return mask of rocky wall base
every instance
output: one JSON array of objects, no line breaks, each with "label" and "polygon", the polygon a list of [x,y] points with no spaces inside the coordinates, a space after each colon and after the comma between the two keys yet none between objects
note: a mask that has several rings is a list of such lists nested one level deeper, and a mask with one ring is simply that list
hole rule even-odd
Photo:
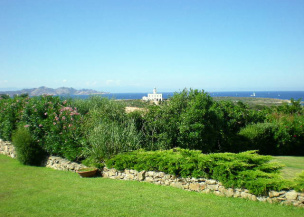
[{"label": "rocky wall base", "polygon": [[1,138],[0,141],[0,154],[2,154],[8,156],[12,158],[17,158],[15,147],[9,142],[5,141],[4,142]]},{"label": "rocky wall base", "polygon": [[[84,165],[69,161],[63,158],[54,156],[49,156],[45,161],[43,165],[41,165],[50,168],[52,168],[57,170],[70,171],[75,172],[83,168],[87,168]],[[0,139],[0,154],[6,155],[13,158],[17,158],[17,154],[14,146],[10,142],[4,141]]]},{"label": "rocky wall base", "polygon": [[173,175],[166,174],[163,172],[147,171],[143,171],[139,172],[135,170],[130,170],[126,169],[123,171],[119,171],[115,169],[110,169],[105,167],[103,171],[103,177],[114,179],[125,180],[133,180],[152,183],[159,185],[171,186],[174,187],[190,191],[193,191],[205,193],[212,193],[219,196],[233,197],[237,197],[251,200],[255,201],[259,201],[273,203],[277,203],[296,206],[300,207],[304,207],[304,193],[300,193],[293,190],[276,192],[277,191],[271,191],[268,196],[257,196],[248,192],[250,191],[246,189],[239,189],[225,188],[222,183],[216,180],[201,178],[198,179],[194,178],[185,178],[177,177]]},{"label": "rocky wall base", "polygon": [[49,156],[45,164],[46,167],[56,169],[54,170],[58,170],[69,171],[76,172],[81,169],[83,168],[87,168],[84,165],[69,161],[63,158],[54,156]]}]

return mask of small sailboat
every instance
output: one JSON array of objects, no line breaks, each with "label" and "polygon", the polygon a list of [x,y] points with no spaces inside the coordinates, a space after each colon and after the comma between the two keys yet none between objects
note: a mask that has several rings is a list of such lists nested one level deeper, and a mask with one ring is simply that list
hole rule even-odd
[{"label": "small sailboat", "polygon": [[254,91],[252,95],[249,96],[255,97],[256,95]]}]

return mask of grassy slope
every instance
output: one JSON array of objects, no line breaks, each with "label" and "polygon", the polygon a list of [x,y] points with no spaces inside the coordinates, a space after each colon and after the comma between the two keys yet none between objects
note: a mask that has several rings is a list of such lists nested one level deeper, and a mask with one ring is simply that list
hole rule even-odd
[{"label": "grassy slope", "polygon": [[6,156],[0,155],[0,216],[114,216],[277,216],[290,216],[295,217],[304,215],[304,210],[300,208],[257,202],[249,201],[237,198],[227,198],[193,192],[189,192],[171,187],[161,186],[133,181],[123,181],[100,178],[79,178],[78,174],[44,168],[24,166],[17,161]]},{"label": "grassy slope", "polygon": [[283,177],[288,178],[286,179],[291,179],[293,178],[304,169],[304,157],[296,156],[274,156],[274,160],[287,166],[284,169],[283,167],[282,173]]}]

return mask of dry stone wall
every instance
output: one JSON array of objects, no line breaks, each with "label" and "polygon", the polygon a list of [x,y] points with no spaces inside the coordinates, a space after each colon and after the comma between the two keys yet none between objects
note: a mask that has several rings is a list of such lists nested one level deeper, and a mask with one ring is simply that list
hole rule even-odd
[{"label": "dry stone wall", "polygon": [[112,169],[105,167],[103,171],[103,177],[114,179],[125,180],[133,180],[152,183],[159,185],[171,186],[174,187],[190,191],[193,191],[205,193],[212,193],[219,196],[234,197],[242,198],[251,200],[256,201],[260,201],[272,203],[278,203],[297,206],[304,207],[304,193],[300,193],[293,190],[289,191],[271,191],[268,196],[257,196],[248,192],[250,191],[246,189],[238,189],[227,188],[222,185],[222,183],[216,180],[201,178],[185,178],[177,177],[173,175],[165,174],[164,172],[146,171],[140,171],[125,169],[124,171],[120,171],[112,168]]},{"label": "dry stone wall", "polygon": [[10,142],[4,141],[1,139],[0,140],[0,154],[2,154],[8,156],[12,158],[16,158],[17,157],[15,148]]},{"label": "dry stone wall", "polygon": [[60,157],[53,156],[49,156],[45,164],[46,167],[51,168],[58,170],[69,171],[76,172],[81,169],[83,168],[87,168],[84,165],[69,161]]},{"label": "dry stone wall", "polygon": [[[84,165],[69,161],[63,158],[54,156],[49,156],[45,161],[42,166],[49,167],[47,168],[52,168],[58,170],[70,171],[75,172],[83,168],[87,168]],[[16,158],[17,156],[15,148],[10,142],[4,141],[0,139],[0,154],[6,155],[13,158]]]},{"label": "dry stone wall", "polygon": [[[110,169],[105,167],[102,172],[102,176],[107,178],[123,180],[133,180],[161,185],[170,186],[190,191],[193,191],[205,193],[212,193],[216,195],[230,197],[235,197],[247,199],[255,201],[260,201],[272,203],[279,203],[288,205],[292,205],[300,207],[304,207],[304,193],[300,193],[293,190],[287,191],[270,191],[268,196],[257,196],[252,194],[246,189],[239,189],[225,188],[222,183],[216,180],[201,178],[198,179],[194,178],[183,178],[172,175],[166,174],[164,172],[146,171],[139,171],[126,169],[123,171],[119,171],[115,169]],[[80,169],[86,167],[84,165],[69,161],[60,157],[51,156],[46,159],[45,166],[51,168],[58,170],[62,170],[75,172]],[[0,154],[6,155],[13,158],[17,157],[14,146],[10,142],[6,142],[0,139]]]}]

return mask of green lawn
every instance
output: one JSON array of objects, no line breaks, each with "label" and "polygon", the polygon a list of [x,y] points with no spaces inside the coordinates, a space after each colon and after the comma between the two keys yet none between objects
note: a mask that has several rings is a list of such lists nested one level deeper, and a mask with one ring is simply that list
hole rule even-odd
[{"label": "green lawn", "polygon": [[296,156],[274,156],[274,160],[285,165],[286,167],[283,168],[282,173],[283,177],[287,178],[288,179],[293,179],[296,175],[304,170],[304,157]]},{"label": "green lawn", "polygon": [[69,172],[52,170],[48,168],[24,166],[14,159],[0,155],[0,216],[114,216],[243,216],[273,216],[277,217],[282,216],[304,216],[304,209],[288,206],[249,201],[237,198],[226,198],[213,195],[186,191],[170,187],[132,181],[124,181],[101,178],[80,178],[77,174]]}]

